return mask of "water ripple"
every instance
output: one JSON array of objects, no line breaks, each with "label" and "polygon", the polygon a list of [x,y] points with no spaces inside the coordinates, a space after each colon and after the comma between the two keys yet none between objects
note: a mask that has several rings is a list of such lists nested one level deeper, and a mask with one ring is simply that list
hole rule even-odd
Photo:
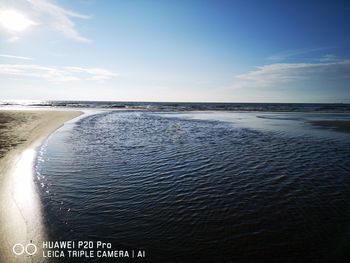
[{"label": "water ripple", "polygon": [[151,262],[249,262],[256,259],[289,262],[320,262],[346,255],[349,238],[350,212],[350,142],[316,138],[309,136],[293,136],[289,134],[240,128],[228,123],[163,117],[141,112],[113,112],[89,116],[76,123],[73,130],[59,132],[48,141],[39,154],[37,164],[38,177],[43,185],[42,198],[51,236],[55,239],[108,240],[121,246],[150,250]]}]

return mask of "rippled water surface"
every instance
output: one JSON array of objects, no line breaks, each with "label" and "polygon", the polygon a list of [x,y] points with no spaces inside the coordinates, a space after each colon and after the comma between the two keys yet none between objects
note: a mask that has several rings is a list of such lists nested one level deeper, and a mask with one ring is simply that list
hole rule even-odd
[{"label": "rippled water surface", "polygon": [[[288,132],[289,129],[264,129],[245,126],[238,121],[217,121],[221,118],[189,118],[144,112],[124,112],[120,111],[91,115],[67,126],[54,134],[40,150],[36,167],[41,196],[44,206],[46,223],[52,240],[104,240],[113,242],[114,246],[146,249],[149,262],[258,262],[264,260],[271,262],[331,262],[336,259],[344,259],[348,256],[350,237],[350,135],[333,132],[321,134],[302,132]],[[300,126],[307,130],[313,129],[306,124]]]}]

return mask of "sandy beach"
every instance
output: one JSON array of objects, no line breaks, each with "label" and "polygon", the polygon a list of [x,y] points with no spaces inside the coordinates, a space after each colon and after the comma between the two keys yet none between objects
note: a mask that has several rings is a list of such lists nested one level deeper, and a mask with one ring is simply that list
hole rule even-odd
[{"label": "sandy beach", "polygon": [[12,251],[13,245],[17,243],[25,244],[38,242],[45,237],[45,233],[40,216],[40,204],[35,189],[32,178],[32,166],[35,155],[35,148],[51,133],[61,126],[67,121],[81,115],[81,112],[75,111],[62,111],[2,110],[0,113],[0,212],[0,240],[1,244],[0,259],[1,262],[42,262],[41,257],[15,256]]}]

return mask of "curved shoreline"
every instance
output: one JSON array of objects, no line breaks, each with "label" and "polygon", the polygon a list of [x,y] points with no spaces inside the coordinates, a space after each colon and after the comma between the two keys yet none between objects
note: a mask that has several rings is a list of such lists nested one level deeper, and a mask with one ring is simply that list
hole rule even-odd
[{"label": "curved shoreline", "polygon": [[5,152],[4,156],[0,160],[0,262],[44,262],[43,258],[39,256],[40,252],[31,257],[27,256],[15,256],[12,250],[13,245],[17,243],[27,244],[31,242],[41,242],[45,237],[45,230],[42,222],[40,201],[37,194],[33,180],[33,163],[35,156],[35,149],[51,134],[66,122],[82,114],[82,112],[76,111],[41,111],[25,110],[21,111],[13,110],[10,111],[6,110],[0,112],[3,121],[0,130],[2,138],[1,142],[7,145],[0,145]]}]

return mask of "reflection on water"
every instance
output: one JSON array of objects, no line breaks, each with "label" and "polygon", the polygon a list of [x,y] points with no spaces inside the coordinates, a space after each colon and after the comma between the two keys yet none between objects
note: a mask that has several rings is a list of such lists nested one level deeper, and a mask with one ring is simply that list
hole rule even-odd
[{"label": "reflection on water", "polygon": [[[45,260],[40,256],[41,252],[40,247],[41,242],[45,239],[45,234],[44,227],[42,223],[41,205],[36,186],[33,179],[33,165],[36,154],[35,149],[28,149],[23,151],[16,161],[12,171],[8,175],[2,189],[4,197],[1,201],[1,209],[2,207],[1,220],[3,223],[1,227],[3,240],[1,246],[3,250],[3,254],[1,258],[7,262],[32,262],[33,259],[36,262],[44,262]],[[23,244],[34,243],[39,248],[37,254],[30,257],[26,255],[15,256],[12,252],[13,245],[18,243]]]},{"label": "reflection on water", "polygon": [[[265,260],[269,262],[331,262],[342,257],[348,256],[350,215],[350,137],[336,132],[321,134],[309,132],[311,126],[297,122],[305,130],[298,132],[291,132],[296,121],[284,119],[285,125],[268,127],[267,121],[276,121],[243,114],[224,115],[233,121],[223,121],[221,115],[210,114],[211,120],[200,114],[188,118],[181,114],[176,116],[143,112],[109,112],[80,119],[74,127],[57,132],[42,149],[37,162],[37,169],[45,216],[45,223],[50,226],[48,235],[55,240],[103,240],[112,242],[114,247],[144,249],[149,252],[150,262],[253,262]],[[246,119],[256,120],[254,128]]]}]

